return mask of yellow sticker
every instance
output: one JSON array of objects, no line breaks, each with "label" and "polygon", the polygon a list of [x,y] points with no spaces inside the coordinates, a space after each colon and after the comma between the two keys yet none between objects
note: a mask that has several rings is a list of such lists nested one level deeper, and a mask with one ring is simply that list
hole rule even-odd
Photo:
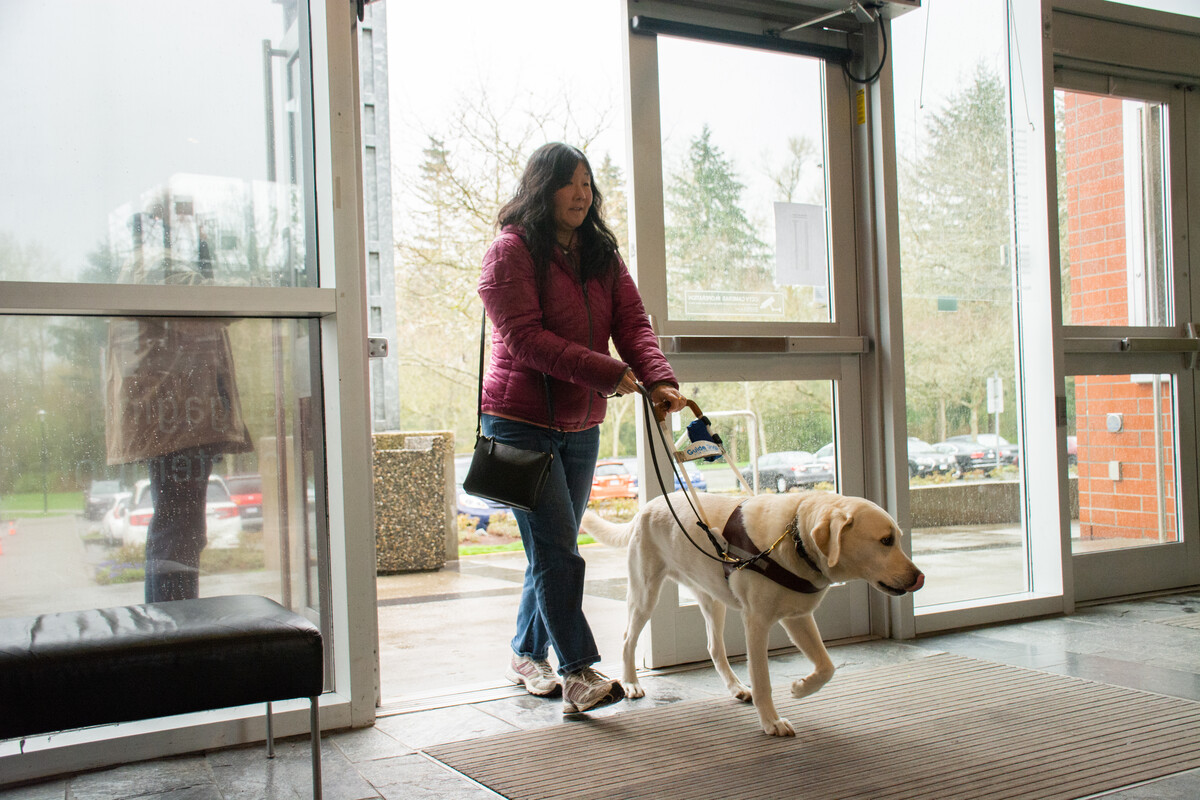
[{"label": "yellow sticker", "polygon": [[857,120],[857,124],[862,125],[866,123],[866,106],[865,89],[858,89],[856,95],[856,108],[857,112],[856,116]]}]

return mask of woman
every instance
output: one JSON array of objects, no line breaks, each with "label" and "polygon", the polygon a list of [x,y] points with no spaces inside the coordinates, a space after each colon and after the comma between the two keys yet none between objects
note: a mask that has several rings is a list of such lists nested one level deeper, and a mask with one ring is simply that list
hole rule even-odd
[{"label": "woman", "polygon": [[[588,502],[607,397],[635,392],[639,381],[650,390],[654,403],[676,412],[686,405],[671,369],[660,349],[635,285],[617,251],[616,238],[603,221],[600,192],[592,185],[592,172],[584,153],[573,147],[552,142],[532,154],[515,195],[498,213],[499,233],[484,257],[479,292],[493,325],[491,361],[482,390],[483,433],[511,445],[554,453],[552,472],[535,511],[514,511],[528,559],[507,677],[538,696],[555,695],[561,687],[546,658],[552,645],[558,658],[564,714],[582,711],[622,699],[622,687],[590,667],[601,659],[582,608],[585,564],[576,547],[579,524]],[[609,339],[615,343],[619,359],[609,355]]]}]

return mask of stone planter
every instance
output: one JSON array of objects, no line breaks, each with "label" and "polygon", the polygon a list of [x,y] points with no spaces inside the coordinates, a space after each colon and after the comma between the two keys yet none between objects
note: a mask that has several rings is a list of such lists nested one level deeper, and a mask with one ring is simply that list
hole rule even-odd
[{"label": "stone planter", "polygon": [[452,431],[379,433],[374,435],[373,466],[377,575],[441,569],[448,558],[457,559],[457,535],[454,508],[454,478],[453,469],[454,439]]}]

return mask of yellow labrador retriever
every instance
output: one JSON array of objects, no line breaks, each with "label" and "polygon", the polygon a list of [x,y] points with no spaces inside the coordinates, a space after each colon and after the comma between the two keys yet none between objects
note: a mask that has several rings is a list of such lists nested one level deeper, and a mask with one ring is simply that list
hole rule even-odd
[{"label": "yellow labrador retriever", "polygon": [[[792,695],[798,698],[813,694],[831,679],[835,669],[812,616],[831,583],[862,579],[893,597],[921,589],[925,576],[900,549],[901,532],[890,515],[874,503],[863,499],[816,491],[750,497],[698,494],[702,509],[715,532],[735,541],[739,534],[748,551],[770,549],[770,558],[791,575],[793,586],[785,586],[749,568],[727,572],[721,563],[705,556],[715,550],[698,525],[681,491],[669,498],[693,543],[688,542],[662,496],[649,503],[628,523],[618,526],[589,511],[583,519],[582,530],[604,544],[628,547],[628,626],[624,638],[622,683],[628,698],[645,696],[636,674],[635,649],[640,632],[648,621],[665,577],[692,589],[706,621],[709,652],[716,669],[734,698],[754,702],[763,731],[774,736],[794,736],[794,726],[779,716],[771,697],[768,664],[768,633],[773,624],[780,621],[793,642],[814,665],[811,674],[792,683]],[[723,640],[725,610],[729,605],[742,611],[746,633],[751,689],[742,684],[730,668]]]}]

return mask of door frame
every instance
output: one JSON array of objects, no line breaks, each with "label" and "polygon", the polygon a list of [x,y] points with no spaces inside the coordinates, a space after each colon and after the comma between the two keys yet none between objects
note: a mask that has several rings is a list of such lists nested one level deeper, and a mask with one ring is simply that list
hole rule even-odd
[{"label": "door frame", "polygon": [[[632,32],[635,15],[664,16],[674,21],[750,35],[762,30],[762,19],[740,15],[736,2],[692,10],[676,4],[622,0],[628,129],[631,265],[665,351],[681,381],[832,379],[835,383],[835,419],[838,447],[839,491],[869,498],[891,511],[907,532],[907,485],[898,485],[896,475],[907,477],[905,420],[899,298],[899,258],[890,62],[885,64],[878,81],[865,87],[851,84],[838,68],[824,68],[826,206],[834,223],[831,232],[833,322],[813,323],[671,321],[667,316],[666,258],[657,37]],[[833,591],[818,614],[826,638],[914,635],[912,596],[885,598],[853,583]],[[650,622],[650,636],[642,638],[643,661],[654,667],[707,658],[706,635],[698,607],[679,607],[677,586],[667,581]],[[873,37],[826,31],[806,37],[814,44],[852,49],[859,72],[863,61],[874,64],[881,54]],[[730,654],[745,652],[741,623],[729,617],[726,640]],[[656,445],[647,437],[647,424],[638,410],[639,454]],[[642,471],[643,501],[661,493]],[[773,631],[771,647],[790,645],[779,628]]]},{"label": "door frame", "polygon": [[[1200,86],[1200,20],[1108,3],[1055,0],[1050,9],[1053,68],[1046,90],[1050,96],[1057,87],[1161,102],[1167,107],[1168,179],[1171,190],[1169,212],[1174,325],[1104,327],[1063,325],[1061,311],[1054,318],[1063,353],[1062,379],[1070,375],[1172,374],[1175,378],[1175,410],[1176,499],[1178,542],[1102,552],[1071,555],[1069,522],[1063,529],[1064,552],[1070,564],[1068,588],[1073,604],[1200,584],[1200,480],[1195,459],[1187,456],[1197,452],[1197,410],[1200,405],[1200,387],[1193,362],[1198,344],[1186,323],[1200,319],[1200,282],[1190,279],[1200,256],[1190,244],[1200,232],[1200,105],[1194,94]],[[1050,170],[1046,181],[1057,191],[1057,176]],[[1055,152],[1051,125],[1048,146]],[[1056,214],[1050,218],[1057,235]],[[1057,251],[1052,262],[1058,268]]]}]

